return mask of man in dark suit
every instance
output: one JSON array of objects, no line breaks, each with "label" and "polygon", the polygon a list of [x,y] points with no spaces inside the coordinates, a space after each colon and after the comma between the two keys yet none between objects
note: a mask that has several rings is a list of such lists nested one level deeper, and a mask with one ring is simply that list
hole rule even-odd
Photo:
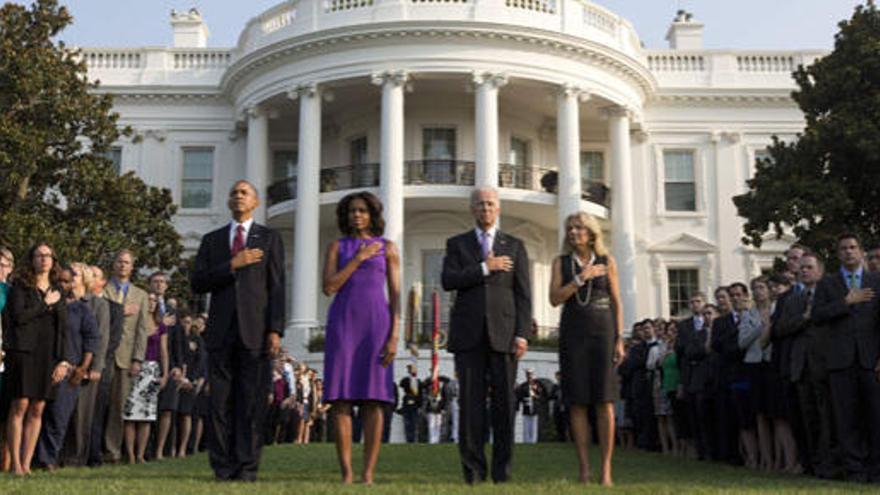
[{"label": "man in dark suit", "polygon": [[446,291],[457,291],[451,313],[448,349],[455,354],[455,366],[460,382],[460,409],[459,448],[465,481],[471,483],[484,480],[488,472],[484,449],[484,430],[486,411],[487,391],[491,385],[491,418],[493,438],[492,479],[496,482],[505,482],[510,478],[515,414],[514,388],[518,360],[525,354],[528,344],[526,337],[531,327],[531,301],[528,259],[525,247],[520,240],[499,230],[496,224],[501,209],[496,189],[485,187],[474,190],[471,196],[471,211],[477,228],[448,239],[442,271],[442,285]]},{"label": "man in dark suit", "polygon": [[399,385],[403,392],[403,401],[400,411],[403,417],[406,443],[415,443],[417,439],[419,412],[422,406],[422,400],[420,383],[417,377],[417,369],[415,364],[407,364],[407,370],[410,375],[401,379]]},{"label": "man in dark suit", "polygon": [[745,371],[743,360],[745,352],[740,349],[738,343],[739,325],[742,313],[748,308],[748,288],[742,282],[735,282],[726,289],[728,303],[724,298],[724,291],[716,290],[716,300],[721,308],[732,304],[729,312],[714,320],[709,340],[713,356],[716,361],[717,376],[715,394],[716,443],[718,455],[721,461],[733,464],[740,464],[737,445],[739,426],[737,419],[732,387],[736,383],[744,379]]},{"label": "man in dark suit", "polygon": [[[704,320],[702,312],[707,300],[706,295],[700,291],[690,295],[689,304],[691,316],[678,322],[677,327],[678,332],[675,347],[676,354],[680,372],[680,396],[685,406],[686,414],[686,420],[692,433],[699,458],[703,459],[707,457],[706,441],[702,434],[704,429],[699,427],[698,423],[697,398],[696,390],[703,391],[701,382],[698,387],[692,387],[691,382],[694,371],[698,369],[702,360],[705,356],[705,335]],[[692,360],[687,356],[687,350],[690,342],[696,340],[698,353]]]},{"label": "man in dark suit", "polygon": [[231,223],[204,236],[197,255],[191,283],[195,293],[211,293],[209,316],[205,338],[209,358],[210,414],[208,420],[210,462],[217,480],[255,481],[262,444],[261,436],[263,412],[270,382],[270,357],[279,355],[285,322],[285,286],[283,245],[280,234],[253,221],[253,212],[259,204],[256,188],[247,181],[237,181],[229,192],[228,205],[233,219]]},{"label": "man in dark suit", "polygon": [[816,286],[824,273],[824,265],[815,253],[806,253],[801,257],[799,278],[804,290],[788,295],[772,330],[773,350],[788,348],[788,355],[783,365],[787,367],[788,378],[795,386],[800,415],[789,420],[793,423],[800,420],[804,436],[804,460],[809,471],[820,477],[827,478],[835,477],[834,469],[835,459],[831,406],[825,355],[826,343],[826,334],[811,316]]},{"label": "man in dark suit", "polygon": [[817,323],[826,325],[826,365],[828,370],[833,412],[847,477],[857,481],[871,480],[880,483],[880,383],[877,378],[880,373],[880,316],[880,302],[877,297],[880,287],[880,274],[869,272],[862,267],[864,254],[858,239],[853,234],[844,234],[837,239],[837,254],[842,266],[838,272],[826,275],[817,285],[811,316]]}]

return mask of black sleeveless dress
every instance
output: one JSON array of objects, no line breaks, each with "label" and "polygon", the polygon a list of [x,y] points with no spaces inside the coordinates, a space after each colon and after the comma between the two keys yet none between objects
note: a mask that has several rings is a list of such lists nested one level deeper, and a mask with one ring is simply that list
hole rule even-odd
[{"label": "black sleeveless dress", "polygon": [[[589,281],[564,303],[559,326],[559,354],[563,399],[568,404],[589,405],[618,400],[620,388],[617,374],[613,364],[613,358],[616,335],[615,314],[611,304],[609,280],[606,275]],[[562,255],[561,260],[562,285],[570,283],[573,279],[572,255]],[[607,264],[607,256],[597,256],[593,264]],[[577,272],[582,268],[578,265]]]}]

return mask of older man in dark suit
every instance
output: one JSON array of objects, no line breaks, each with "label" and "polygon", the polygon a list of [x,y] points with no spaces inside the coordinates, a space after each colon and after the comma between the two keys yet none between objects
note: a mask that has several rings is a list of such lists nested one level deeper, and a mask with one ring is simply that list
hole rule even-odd
[{"label": "older man in dark suit", "polygon": [[254,223],[253,212],[259,204],[256,188],[247,181],[237,181],[229,192],[228,204],[232,217],[231,223],[204,236],[197,255],[192,282],[194,292],[212,294],[205,341],[209,356],[210,414],[208,422],[210,462],[218,481],[256,481],[261,447],[260,437],[263,410],[269,389],[270,356],[278,356],[285,323],[285,288],[283,244],[280,235],[267,227]]},{"label": "older man in dark suit", "polygon": [[858,481],[880,481],[880,369],[880,302],[877,297],[880,287],[880,274],[868,272],[863,266],[864,253],[857,236],[845,233],[838,238],[837,254],[842,266],[838,272],[826,275],[818,284],[814,298],[812,315],[817,323],[827,325],[826,360],[837,433],[842,449],[844,467],[848,478]]},{"label": "older man in dark suit", "polygon": [[799,279],[803,286],[803,290],[788,297],[772,330],[773,349],[789,348],[787,360],[782,364],[787,367],[788,377],[796,388],[800,417],[790,418],[791,422],[801,421],[802,425],[806,467],[814,474],[824,478],[835,477],[834,469],[835,461],[831,405],[825,354],[827,333],[817,324],[812,316],[816,285],[824,273],[824,263],[813,253],[803,254],[800,262]]},{"label": "older man in dark suit", "polygon": [[455,366],[460,382],[460,409],[459,448],[465,481],[471,483],[484,480],[488,474],[484,450],[484,431],[487,391],[491,385],[491,419],[493,436],[492,479],[497,483],[510,479],[515,412],[514,389],[518,359],[524,355],[528,346],[526,337],[531,325],[531,300],[527,253],[522,241],[499,230],[496,223],[501,210],[497,192],[491,187],[475,189],[471,196],[471,211],[477,227],[448,240],[442,273],[442,284],[445,290],[457,292],[451,313],[448,349],[455,354]]}]

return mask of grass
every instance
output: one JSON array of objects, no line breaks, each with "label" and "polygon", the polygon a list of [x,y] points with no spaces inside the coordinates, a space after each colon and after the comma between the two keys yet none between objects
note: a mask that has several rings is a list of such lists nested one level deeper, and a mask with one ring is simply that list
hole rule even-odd
[{"label": "grass", "polygon": [[[517,445],[515,451],[513,481],[504,485],[484,484],[471,488],[461,482],[457,451],[454,445],[389,445],[383,447],[375,484],[372,488],[357,486],[344,487],[339,484],[333,445],[325,444],[272,446],[265,449],[258,484],[214,482],[205,453],[183,460],[172,460],[135,466],[110,466],[97,469],[64,469],[53,473],[39,472],[24,480],[0,476],[0,494],[43,494],[60,495],[83,494],[286,494],[290,493],[303,494],[490,494],[553,495],[609,492],[594,484],[586,488],[576,483],[576,465],[571,445],[547,443],[527,446]],[[610,493],[658,494],[673,493],[757,493],[790,494],[877,493],[877,486],[822,481],[803,476],[769,475],[723,465],[674,459],[643,452],[619,451],[615,459],[615,486]],[[591,449],[593,467],[598,466],[595,449]],[[360,452],[356,452],[356,466],[360,466]]]}]

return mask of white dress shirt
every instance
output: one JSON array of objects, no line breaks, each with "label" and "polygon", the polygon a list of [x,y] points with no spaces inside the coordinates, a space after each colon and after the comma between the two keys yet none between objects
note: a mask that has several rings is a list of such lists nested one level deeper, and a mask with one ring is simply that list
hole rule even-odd
[{"label": "white dress shirt", "polygon": [[254,218],[251,218],[242,223],[239,223],[233,220],[230,224],[229,235],[229,244],[231,250],[234,243],[237,229],[239,225],[243,226],[244,230],[243,235],[245,243],[245,247],[247,244],[247,240],[249,232],[254,222]]}]

